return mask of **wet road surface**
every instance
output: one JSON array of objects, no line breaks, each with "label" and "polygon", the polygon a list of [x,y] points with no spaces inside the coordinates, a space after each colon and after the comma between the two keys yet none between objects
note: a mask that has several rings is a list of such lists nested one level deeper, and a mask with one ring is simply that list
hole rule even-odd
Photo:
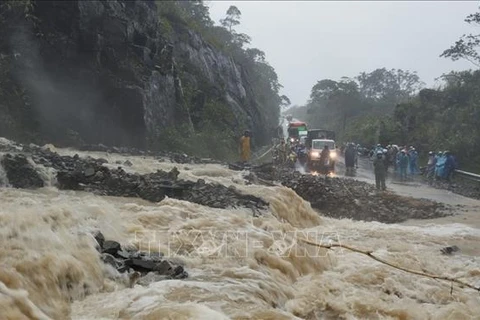
[{"label": "wet road surface", "polygon": [[[468,198],[454,193],[448,190],[433,188],[422,182],[420,176],[405,182],[400,182],[390,168],[387,178],[387,189],[400,195],[428,199],[454,206],[456,215],[452,216],[427,220],[409,220],[401,224],[412,225],[449,224],[455,224],[457,223],[480,229],[480,201],[475,199]],[[367,158],[359,158],[359,166],[354,177],[345,177],[345,168],[342,157],[340,157],[337,165],[336,176],[340,177],[344,177],[348,179],[355,179],[371,183],[375,183],[372,162]]]}]

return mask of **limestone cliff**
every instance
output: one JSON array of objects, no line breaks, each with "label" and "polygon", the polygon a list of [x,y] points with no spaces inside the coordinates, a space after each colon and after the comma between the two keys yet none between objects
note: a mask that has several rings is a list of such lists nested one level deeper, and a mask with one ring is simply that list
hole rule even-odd
[{"label": "limestone cliff", "polygon": [[[228,126],[236,135],[248,128],[254,132],[257,144],[268,141],[268,129],[274,125],[265,120],[249,82],[247,74],[233,58],[208,43],[196,32],[184,25],[172,23],[166,24],[159,19],[155,1],[19,1],[2,3],[0,14],[0,135],[24,140],[49,141],[63,145],[79,143],[97,143],[152,148],[175,128],[177,134],[193,135],[202,130],[220,130]],[[210,126],[205,129],[205,116],[209,117]]]}]

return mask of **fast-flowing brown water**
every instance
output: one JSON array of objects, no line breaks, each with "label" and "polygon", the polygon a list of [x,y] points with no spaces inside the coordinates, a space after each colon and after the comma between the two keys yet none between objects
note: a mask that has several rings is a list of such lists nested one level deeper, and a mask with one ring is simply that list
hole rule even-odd
[{"label": "fast-flowing brown water", "polygon": [[[322,218],[291,190],[283,187],[245,186],[239,173],[214,165],[181,165],[158,161],[152,158],[127,157],[134,164],[125,170],[143,173],[178,167],[183,179],[203,179],[228,185],[234,185],[243,192],[262,197],[270,202],[270,208],[255,218],[250,209],[215,209],[173,199],[152,203],[133,198],[102,197],[80,192],[59,191],[53,187],[30,191],[0,188],[0,229],[0,319],[298,319],[479,319],[480,297],[478,292],[454,286],[451,293],[451,284],[405,273],[373,261],[367,257],[340,249],[328,252],[294,241],[299,237],[308,237],[321,243],[337,242],[371,250],[377,255],[401,266],[442,275],[458,277],[472,284],[480,285],[480,264],[475,247],[480,241],[480,230],[454,221],[416,225],[389,225]],[[101,230],[107,239],[116,240],[126,246],[134,246],[143,250],[160,251],[172,259],[184,264],[191,277],[183,280],[167,280],[143,279],[131,289],[126,278],[103,264],[94,247],[95,241],[90,234],[94,230]],[[443,256],[439,249],[444,246],[461,242],[462,252],[453,256]],[[126,156],[89,153],[92,157],[104,157],[116,168],[115,160],[126,161]],[[45,169],[44,178],[52,182],[53,173]],[[57,150],[64,154],[75,154],[75,150]]]}]

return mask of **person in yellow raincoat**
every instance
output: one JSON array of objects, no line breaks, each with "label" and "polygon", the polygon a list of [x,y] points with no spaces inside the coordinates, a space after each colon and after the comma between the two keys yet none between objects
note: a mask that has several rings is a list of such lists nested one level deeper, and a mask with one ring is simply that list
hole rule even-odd
[{"label": "person in yellow raincoat", "polygon": [[241,160],[244,162],[248,162],[250,158],[250,133],[249,131],[245,131],[243,136],[242,136],[240,140],[241,154]]}]

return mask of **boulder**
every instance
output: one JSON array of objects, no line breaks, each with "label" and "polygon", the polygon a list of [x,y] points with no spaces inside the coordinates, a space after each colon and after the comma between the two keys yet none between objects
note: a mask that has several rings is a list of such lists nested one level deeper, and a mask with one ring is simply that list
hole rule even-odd
[{"label": "boulder", "polygon": [[34,168],[28,161],[25,155],[21,154],[11,155],[13,154],[7,154],[1,159],[1,164],[5,172],[10,185],[13,187],[18,188],[32,189],[39,188],[44,186],[44,182],[37,171]]},{"label": "boulder", "polygon": [[97,242],[100,249],[102,249],[104,246],[105,238],[103,234],[99,231],[97,231],[94,233],[94,237]]},{"label": "boulder", "polygon": [[102,250],[103,253],[107,253],[112,255],[116,255],[119,250],[120,252],[121,248],[121,247],[119,243],[115,241],[110,240],[106,240],[103,245]]},{"label": "boulder", "polygon": [[85,169],[84,173],[85,177],[90,177],[95,175],[95,169],[91,167],[90,167],[86,169]]}]

